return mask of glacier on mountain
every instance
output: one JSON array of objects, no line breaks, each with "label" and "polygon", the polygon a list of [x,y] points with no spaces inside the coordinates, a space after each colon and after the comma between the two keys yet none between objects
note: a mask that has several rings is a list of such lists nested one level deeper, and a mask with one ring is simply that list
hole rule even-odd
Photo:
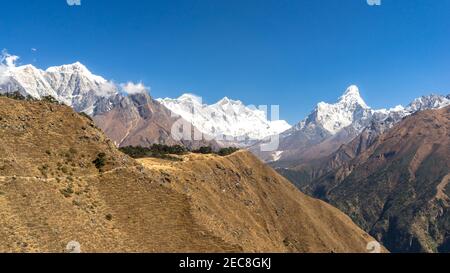
[{"label": "glacier on mountain", "polygon": [[254,140],[260,140],[266,137],[277,134],[287,130],[291,127],[285,120],[275,120],[273,121],[268,119],[268,110],[251,106],[247,106],[238,100],[233,100],[226,97],[213,104],[209,105],[203,103],[201,98],[192,94],[185,94],[176,99],[166,98],[157,100],[175,113],[191,123],[202,132],[219,138],[222,137],[237,142],[246,142]]},{"label": "glacier on mountain", "polygon": [[350,126],[359,131],[366,127],[371,121],[382,121],[390,117],[397,116],[402,118],[415,112],[430,109],[438,109],[450,105],[450,100],[444,96],[434,94],[417,98],[406,107],[399,105],[390,109],[373,109],[368,106],[362,98],[358,86],[352,85],[343,94],[336,103],[332,104],[320,102],[310,115],[291,129],[292,130],[286,132],[286,136],[290,134],[294,131],[298,131],[303,130],[309,126],[317,127],[318,126],[324,129],[333,136],[343,129]]},{"label": "glacier on mountain", "polygon": [[[318,103],[315,109],[303,120],[279,136],[279,146],[277,150],[265,153],[260,150],[261,143],[250,149],[263,160],[273,162],[283,160],[297,160],[313,148],[322,143],[327,147],[319,149],[319,151],[332,151],[337,146],[345,143],[351,140],[365,129],[376,123],[378,128],[384,130],[389,128],[407,116],[419,111],[430,109],[437,109],[450,105],[450,101],[449,96],[436,95],[434,94],[418,98],[405,107],[400,105],[390,109],[373,109],[368,106],[362,98],[357,86],[353,85],[346,89],[343,95],[339,98],[337,102],[332,104],[323,102]],[[318,155],[318,151],[309,152]],[[310,153],[309,157],[314,157]]]},{"label": "glacier on mountain", "polygon": [[18,91],[25,96],[30,96],[37,99],[47,96],[51,96],[63,103],[74,108],[77,112],[84,112],[90,115],[94,115],[94,110],[100,102],[104,102],[106,98],[112,98],[120,93],[120,91],[116,84],[96,75],[92,74],[85,66],[78,62],[72,64],[59,66],[51,67],[44,71],[28,64],[28,65],[17,66],[6,57],[3,57],[0,74],[0,93],[14,92]]},{"label": "glacier on mountain", "polygon": [[[17,57],[3,52],[0,62],[0,93],[5,93],[19,91],[22,95],[40,99],[48,95],[80,112],[93,116],[107,112],[123,101],[121,98],[148,91],[149,89],[141,83],[133,83],[117,84],[92,73],[80,61],[72,64],[50,67],[45,70],[39,69],[31,65],[16,66]],[[190,122],[202,132],[216,137],[222,135],[226,141],[233,143],[237,141],[243,143],[261,139],[270,135],[277,134],[290,128],[289,124],[282,120],[269,121],[266,117],[266,111],[252,107],[246,106],[241,102],[225,98],[212,105],[203,105],[200,98],[191,94],[186,94],[176,99],[159,99],[158,101],[174,113],[174,115],[179,115]]]},{"label": "glacier on mountain", "polygon": [[[276,154],[271,154],[268,158],[280,160],[296,151],[334,137],[344,139],[351,138],[375,122],[387,127],[391,126],[405,117],[419,111],[440,108],[450,105],[450,96],[431,95],[418,98],[405,107],[399,106],[389,109],[381,109],[375,110],[369,107],[361,97],[358,87],[354,85],[348,87],[342,96],[333,104],[322,102],[303,120],[292,127],[284,120],[268,120],[267,110],[245,105],[240,101],[230,99],[226,97],[211,105],[204,104],[201,98],[192,94],[185,94],[176,99],[165,98],[157,100],[174,113],[191,123],[203,133],[239,143],[246,146],[279,134],[280,144]],[[52,67],[42,70],[30,65],[17,66],[18,57],[3,51],[0,57],[0,93],[4,93],[17,91],[24,95],[39,99],[46,96],[52,96],[59,101],[72,107],[79,112],[84,112],[92,116],[110,111],[116,104],[122,102],[121,98],[140,92],[148,92],[148,88],[141,83],[116,84],[90,72],[83,64],[76,62],[72,64]],[[340,140],[336,143],[344,142]]]}]

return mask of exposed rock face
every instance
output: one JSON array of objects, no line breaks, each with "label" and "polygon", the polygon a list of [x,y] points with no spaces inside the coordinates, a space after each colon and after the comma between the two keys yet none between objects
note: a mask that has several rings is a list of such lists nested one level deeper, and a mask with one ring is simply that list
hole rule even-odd
[{"label": "exposed rock face", "polygon": [[299,123],[279,136],[279,147],[274,151],[265,152],[261,147],[261,143],[249,149],[263,160],[269,162],[273,162],[275,167],[293,167],[305,161],[310,161],[318,158],[327,156],[336,150],[342,144],[346,143],[356,136],[363,128],[367,126],[375,113],[374,110],[370,109],[362,99],[356,86],[350,86],[334,105],[323,102],[319,103],[309,116]]},{"label": "exposed rock face", "polygon": [[70,106],[77,112],[84,112],[90,115],[95,115],[94,109],[100,105],[100,102],[112,98],[117,95],[119,91],[116,85],[99,76],[93,74],[82,64],[78,62],[72,64],[54,67],[51,67],[44,71],[31,65],[17,66],[9,66],[2,73],[3,80],[0,84],[0,93],[19,91],[25,96],[30,96],[34,98],[39,99],[45,96],[51,96],[63,103]]},{"label": "exposed rock face", "polygon": [[[80,244],[82,252],[327,252],[367,252],[366,246],[373,238],[356,226],[346,215],[324,202],[308,197],[301,193],[286,180],[247,152],[239,152],[227,157],[188,154],[179,162],[150,159],[143,160],[141,164],[118,151],[116,147],[89,119],[78,114],[69,107],[42,102],[17,101],[0,97],[0,227],[0,252],[64,252],[68,243],[74,240]],[[147,117],[152,115],[152,109],[144,108],[137,114]],[[142,103],[149,98],[135,98],[134,103]]]},{"label": "exposed rock face", "polygon": [[[271,163],[276,166],[277,171],[286,177],[302,190],[309,193],[311,192],[310,187],[311,183],[325,174],[338,168],[347,163],[366,150],[377,138],[380,135],[393,126],[400,118],[389,118],[381,122],[374,121],[367,127],[356,137],[347,144],[343,144],[333,153],[331,155],[321,156],[317,149],[312,151],[317,153],[317,157],[310,161],[305,160],[294,162],[294,168],[291,161],[285,162],[281,162]],[[334,137],[318,146],[321,147],[337,147],[338,143],[334,141],[335,137]],[[349,136],[345,129],[342,135]]]},{"label": "exposed rock face", "polygon": [[[195,127],[191,126],[190,131],[191,131],[190,138],[174,138],[172,134],[174,124],[180,122],[186,125],[191,125],[174,114],[164,106],[154,100],[146,93],[136,94],[125,96],[118,96],[113,102],[111,109],[105,112],[98,110],[98,114],[94,116],[94,120],[105,133],[119,146],[141,146],[145,147],[154,144],[164,144],[169,145],[182,144],[189,148],[197,148],[201,146],[208,146],[219,147],[217,143],[207,136],[203,136],[198,131]],[[202,136],[198,141],[193,138],[197,135]]]},{"label": "exposed rock face", "polygon": [[[177,117],[167,108],[151,98],[147,90],[127,95],[121,91],[120,86],[116,84],[90,72],[83,64],[77,62],[73,64],[51,67],[44,71],[31,65],[17,67],[11,64],[0,71],[0,93],[6,93],[18,90],[22,95],[40,99],[46,96],[52,96],[60,102],[72,107],[76,112],[83,112],[93,117],[97,125],[105,131],[107,135],[119,146],[131,145],[142,146],[148,146],[156,143],[161,144],[183,144],[190,148],[195,148],[202,145],[218,147],[218,144],[206,135],[202,137],[193,125],[191,137],[179,140],[170,133],[175,122],[188,122]],[[201,137],[194,138],[194,132]]]},{"label": "exposed rock face", "polygon": [[378,127],[372,127],[366,130],[349,144],[342,147],[327,162],[316,165],[321,170],[320,177],[304,183],[296,183],[299,187],[312,195],[327,201],[336,206],[351,216],[353,220],[373,236],[382,241],[389,250],[397,252],[449,252],[449,235],[450,219],[449,200],[450,188],[449,184],[450,170],[450,106],[442,109],[421,111],[408,117],[385,132]]},{"label": "exposed rock face", "polygon": [[360,96],[357,88],[351,85],[336,104],[319,103],[316,109],[303,121],[286,132],[280,135],[280,144],[278,150],[271,152],[261,152],[259,145],[249,149],[302,189],[307,192],[310,182],[333,170],[354,158],[368,147],[377,136],[388,130],[408,116],[427,109],[439,109],[450,105],[450,101],[447,97],[439,95],[430,95],[417,98],[406,107],[398,106],[388,110],[384,109],[374,110],[368,107]]}]

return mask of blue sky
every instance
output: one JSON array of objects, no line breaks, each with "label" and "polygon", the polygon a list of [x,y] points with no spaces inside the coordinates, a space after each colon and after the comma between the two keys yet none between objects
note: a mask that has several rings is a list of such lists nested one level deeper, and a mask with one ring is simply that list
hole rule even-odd
[{"label": "blue sky", "polygon": [[2,14],[0,18],[0,48],[6,48],[12,54],[20,56],[22,64],[32,63],[41,68],[80,61],[95,73],[118,82],[141,81],[150,86],[153,97],[176,97],[187,91],[202,96],[206,102],[211,103],[225,96],[241,100],[248,104],[280,104],[282,117],[292,123],[299,121],[320,101],[333,101],[351,84],[357,84],[366,102],[374,108],[406,104],[414,98],[431,92],[450,94],[450,0],[381,0],[381,6],[370,6],[363,0],[174,0],[167,1],[131,0],[82,0],[79,7],[67,5],[66,0],[15,0],[2,2]]}]

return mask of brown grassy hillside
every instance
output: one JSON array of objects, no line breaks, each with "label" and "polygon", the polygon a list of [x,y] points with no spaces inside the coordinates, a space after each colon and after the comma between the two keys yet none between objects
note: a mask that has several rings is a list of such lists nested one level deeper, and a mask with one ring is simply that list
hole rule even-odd
[{"label": "brown grassy hillside", "polygon": [[[73,240],[80,242],[83,251],[92,252],[143,251],[148,252],[197,251],[239,251],[241,248],[226,243],[198,226],[191,214],[187,197],[161,185],[158,181],[149,177],[134,160],[119,152],[115,147],[93,124],[90,120],[75,113],[68,107],[39,102],[23,102],[0,98],[0,192],[0,252],[31,252],[35,251],[54,252],[64,252],[67,243]],[[100,153],[105,153],[105,165],[100,173],[93,163]]]},{"label": "brown grassy hillside", "polygon": [[335,205],[347,213],[362,227],[368,232],[383,242],[391,251],[400,252],[450,252],[450,185],[450,106],[443,109],[422,111],[408,117],[388,131],[375,139],[371,145],[361,152],[358,156],[341,167],[328,173],[310,184],[311,192]]},{"label": "brown grassy hillside", "polygon": [[255,156],[248,152],[242,151],[227,157],[221,157],[214,155],[201,155],[191,154],[183,157],[183,162],[169,162],[158,159],[141,159],[142,164],[148,168],[171,188],[178,192],[186,194],[192,202],[193,214],[199,224],[212,233],[232,244],[240,245],[247,252],[364,252],[368,241],[373,240],[363,232],[346,216],[336,209],[321,201],[308,197],[300,192],[286,180],[270,168],[261,163]]},{"label": "brown grassy hillside", "polygon": [[113,144],[99,131],[89,119],[74,112],[68,107],[41,102],[29,102],[0,98],[0,252],[63,252],[70,241],[79,241],[82,252],[239,252],[243,251],[298,252],[363,252],[371,238],[352,223],[350,219],[334,208],[320,201],[304,196],[285,180],[248,153],[241,152],[225,158],[213,156],[187,155],[182,162],[154,160],[141,160],[147,168],[117,150]]}]

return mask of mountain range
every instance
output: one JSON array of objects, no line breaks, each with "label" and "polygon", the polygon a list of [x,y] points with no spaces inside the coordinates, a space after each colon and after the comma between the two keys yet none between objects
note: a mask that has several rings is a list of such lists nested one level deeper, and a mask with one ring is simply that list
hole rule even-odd
[{"label": "mountain range", "polygon": [[[135,145],[148,146],[155,143],[170,144],[182,144],[191,147],[206,145],[219,146],[234,145],[246,147],[251,146],[250,150],[266,162],[271,162],[277,168],[294,168],[306,161],[311,161],[328,156],[338,149],[340,145],[347,143],[358,135],[373,122],[385,123],[388,128],[406,116],[419,110],[439,108],[449,104],[449,99],[442,96],[434,95],[418,98],[406,107],[398,106],[392,109],[373,110],[362,100],[357,86],[350,86],[335,104],[320,102],[309,116],[294,126],[290,126],[285,120],[268,120],[267,110],[245,105],[240,101],[225,98],[211,105],[204,104],[200,98],[191,94],[185,94],[176,99],[167,98],[154,100],[149,94],[149,90],[144,85],[129,83],[127,85],[114,83],[92,73],[82,64],[78,62],[72,64],[52,67],[42,70],[31,65],[15,66],[13,61],[2,64],[0,87],[0,93],[18,91],[23,95],[39,99],[45,96],[51,96],[79,112],[83,112],[93,117],[97,124],[119,146]],[[266,138],[279,134],[279,147],[274,151],[262,153],[261,144]],[[190,138],[173,139],[174,125],[178,123],[189,124]]]},{"label": "mountain range", "polygon": [[328,156],[337,150],[340,146],[349,142],[359,135],[362,131],[375,123],[382,127],[380,130],[388,129],[405,117],[419,111],[429,109],[437,109],[450,105],[450,96],[434,95],[424,96],[416,99],[406,107],[400,106],[390,109],[373,109],[368,106],[361,97],[358,87],[353,85],[348,88],[335,104],[320,102],[314,110],[303,120],[288,130],[280,134],[278,150],[266,152],[262,152],[261,146],[265,144],[263,141],[249,149],[256,154],[262,159],[277,168],[295,169],[305,163],[310,163]]},{"label": "mountain range", "polygon": [[[0,87],[0,93],[14,92],[18,91],[24,96],[30,96],[37,99],[47,96],[52,96],[60,102],[72,107],[76,112],[83,112],[93,117],[97,123],[118,146],[133,145],[148,146],[155,143],[168,144],[181,144],[191,147],[198,147],[204,145],[218,146],[223,145],[232,145],[247,146],[270,135],[277,134],[291,127],[288,123],[281,120],[269,121],[264,110],[245,106],[242,102],[231,100],[226,97],[215,104],[211,105],[202,104],[200,99],[193,95],[186,94],[177,99],[154,99],[150,97],[149,90],[140,84],[117,84],[92,73],[82,64],[78,62],[72,64],[52,67],[42,70],[30,65],[17,66],[11,62],[2,64]],[[172,137],[173,127],[176,122],[189,125],[190,138],[176,139]]]},{"label": "mountain range", "polygon": [[73,64],[51,67],[44,71],[31,65],[17,66],[10,65],[3,72],[2,81],[0,87],[0,92],[9,92],[18,91],[23,95],[39,99],[45,96],[50,96],[80,112],[84,112],[90,115],[94,115],[99,111],[104,111],[110,109],[112,98],[118,94],[119,90],[117,86],[101,77],[93,74],[81,63],[77,62]]},{"label": "mountain range", "polygon": [[192,94],[185,94],[176,99],[166,98],[157,100],[173,112],[179,115],[191,123],[202,132],[224,141],[237,143],[245,146],[270,136],[278,134],[287,130],[291,127],[286,121],[282,120],[271,121],[267,119],[268,114],[268,110],[244,105],[241,101],[233,100],[226,97],[214,104],[208,105],[202,103],[202,99]]},{"label": "mountain range", "polygon": [[376,241],[352,222],[348,216],[322,201],[304,195],[284,178],[247,151],[242,151],[226,156],[187,153],[174,160],[147,158],[136,160],[119,151],[112,141],[85,115],[78,114],[70,107],[45,101],[26,101],[0,97],[0,214],[0,252],[47,252],[56,253],[68,251],[71,242],[78,244],[81,252],[196,252],[258,252],[370,252],[367,246]]},{"label": "mountain range", "polygon": [[317,177],[310,179],[295,177],[295,172],[285,173],[286,178],[290,176],[292,181],[297,181],[297,185],[302,191],[331,203],[347,213],[361,227],[384,244],[392,252],[450,252],[450,240],[449,226],[450,222],[450,184],[450,105],[444,108],[420,111],[408,116],[391,128],[382,133],[368,130],[348,144],[344,145],[335,153],[321,163],[314,166]]},{"label": "mountain range", "polygon": [[280,147],[286,150],[274,151],[278,158],[268,157],[272,166],[305,193],[335,205],[346,213],[367,232],[382,242],[391,252],[448,252],[448,226],[449,222],[448,187],[450,143],[448,131],[450,103],[450,96],[431,95],[418,98],[405,107],[399,106],[392,109],[371,110],[362,100],[356,87],[351,86],[336,104],[319,103],[316,109],[304,120],[280,136]]},{"label": "mountain range", "polygon": [[[112,182],[128,176],[155,182],[149,177],[159,177],[170,194],[164,197],[148,196],[151,200],[161,198],[176,205],[171,207],[186,226],[178,235],[176,242],[192,232],[191,243],[186,249],[202,250],[199,244],[205,243],[210,251],[306,251],[329,252],[363,251],[362,245],[373,239],[369,235],[384,243],[389,250],[396,252],[449,252],[449,161],[450,147],[448,134],[450,95],[427,95],[416,99],[406,106],[399,106],[389,109],[372,109],[363,100],[357,86],[351,85],[335,103],[320,102],[306,118],[293,126],[282,120],[268,120],[266,111],[226,97],[209,106],[194,94],[185,94],[178,98],[153,99],[144,84],[116,84],[92,73],[80,62],[41,70],[31,65],[15,66],[14,56],[7,56],[0,65],[0,94],[16,92],[35,100],[17,103],[12,100],[1,98],[5,112],[0,117],[6,145],[1,148],[5,156],[0,167],[3,180],[21,174],[27,181],[42,174],[44,179],[56,180],[62,175],[73,189],[73,176],[79,177],[81,186],[84,176],[77,172],[84,168],[89,172],[92,153],[110,155],[111,170],[126,170],[117,176],[108,176]],[[207,145],[217,149],[226,146],[236,146],[247,149],[268,165],[263,164],[255,157],[244,150],[226,158],[190,155],[179,158],[182,164],[149,158],[135,161],[123,156],[116,148],[130,146],[150,147],[155,144],[181,145],[193,150]],[[147,238],[140,226],[129,229],[121,225],[122,232],[135,239],[130,233],[136,232],[149,240],[159,240],[162,245],[151,247],[158,250],[174,250],[163,237]],[[35,216],[18,213],[24,208],[7,203],[8,220]],[[367,234],[355,228],[354,224],[334,208],[302,194],[299,190],[334,205],[352,218]],[[120,217],[127,215],[122,209],[102,195],[99,202],[112,207]],[[42,149],[32,150],[49,139],[59,150],[55,152],[48,148],[43,155]],[[30,245],[33,229],[15,236]],[[270,152],[262,147],[276,138],[279,145]],[[151,249],[122,242],[124,249]],[[65,130],[71,138],[55,145],[57,139],[63,136]],[[307,233],[310,228],[319,233],[300,237],[298,230]],[[133,184],[127,185],[115,188],[119,193],[132,188]],[[64,104],[77,112],[87,114],[82,121]],[[45,101],[48,96],[55,98],[62,106]],[[85,151],[74,159],[72,148]],[[53,196],[45,202],[63,204]],[[152,211],[151,217],[165,210],[159,207]],[[245,214],[245,220],[235,216],[236,210]],[[176,207],[189,198],[189,207]],[[3,193],[14,195],[5,183]],[[40,160],[36,166],[29,163],[29,158]],[[198,234],[209,234],[204,242],[200,240]],[[97,192],[115,189],[98,187]],[[46,158],[45,154],[57,156],[55,160]],[[28,166],[30,173],[23,173],[23,166]],[[29,142],[16,140],[30,136]],[[330,233],[325,230],[333,229],[333,223],[339,226]],[[137,192],[133,197],[141,200],[142,196]],[[118,198],[127,204],[132,200]],[[191,211],[186,219],[183,211]],[[138,172],[128,170],[138,166]],[[92,245],[91,250],[103,249]],[[22,148],[15,150],[14,142]],[[346,237],[351,230],[355,236]],[[31,123],[40,117],[36,126]],[[319,237],[329,238],[324,243]],[[74,127],[90,133],[84,134]],[[291,186],[286,178],[299,189]],[[158,234],[167,234],[158,229]]]}]

